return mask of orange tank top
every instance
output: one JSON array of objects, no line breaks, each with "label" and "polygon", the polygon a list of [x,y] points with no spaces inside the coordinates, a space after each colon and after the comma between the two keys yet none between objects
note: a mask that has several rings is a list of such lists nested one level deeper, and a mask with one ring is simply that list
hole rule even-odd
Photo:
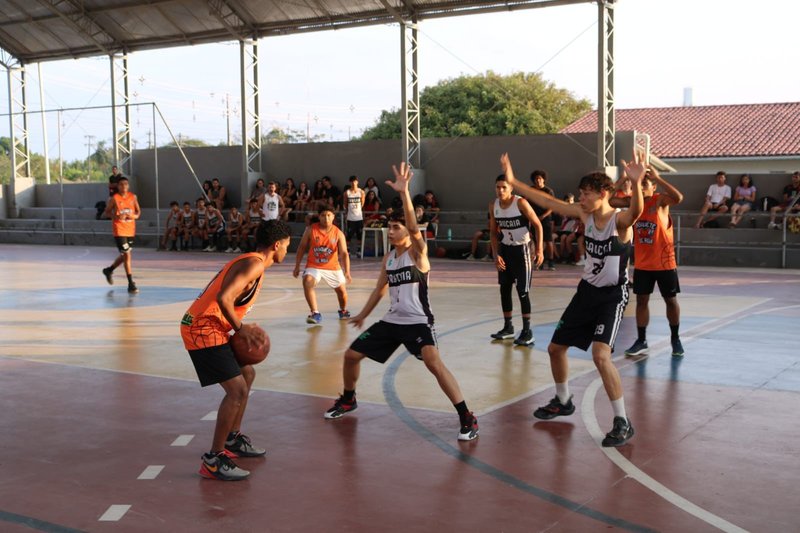
[{"label": "orange tank top", "polygon": [[659,213],[658,200],[660,195],[656,193],[651,197],[645,199],[642,214],[634,225],[635,268],[642,270],[672,270],[677,268],[674,248],[673,223],[669,213],[662,217]]},{"label": "orange tank top", "polygon": [[136,200],[136,195],[129,192],[124,197],[118,193],[113,196],[116,206],[116,215],[112,222],[112,231],[114,236],[127,237],[131,237],[135,236],[135,220],[121,220],[117,217],[127,215],[133,216],[135,212]]},{"label": "orange tank top", "polygon": [[311,230],[308,257],[306,267],[324,270],[336,270],[340,269],[338,257],[338,245],[339,239],[342,233],[337,226],[331,226],[328,231],[321,229],[318,223],[311,224]]},{"label": "orange tank top", "polygon": [[[193,303],[182,318],[180,325],[182,339],[187,350],[196,350],[225,344],[229,342],[229,333],[233,328],[221,311],[217,302],[217,298],[226,275],[236,262],[249,257],[256,257],[263,260],[263,256],[258,253],[252,252],[239,256],[228,263],[222,268]],[[236,316],[241,320],[250,311],[256,300],[261,288],[263,280],[263,274],[243,298],[237,300],[234,310]]]}]

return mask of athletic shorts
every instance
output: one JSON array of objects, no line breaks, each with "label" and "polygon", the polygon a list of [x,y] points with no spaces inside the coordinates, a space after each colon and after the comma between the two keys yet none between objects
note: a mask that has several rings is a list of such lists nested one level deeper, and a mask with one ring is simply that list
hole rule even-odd
[{"label": "athletic shorts", "polygon": [[128,253],[132,249],[134,242],[134,237],[125,237],[115,236],[114,239],[117,247],[120,253]]},{"label": "athletic shorts", "polygon": [[553,237],[553,225],[552,216],[550,215],[540,220],[543,230],[543,244],[552,241]]},{"label": "athletic shorts", "polygon": [[421,360],[422,348],[426,346],[437,346],[435,331],[432,324],[396,324],[383,321],[378,321],[356,338],[349,348],[381,364],[385,363],[401,344],[414,356]]},{"label": "athletic shorts", "polygon": [[643,270],[634,268],[633,292],[638,295],[652,294],[656,283],[663,298],[668,298],[675,297],[680,291],[678,275],[676,269],[668,270]]},{"label": "athletic shorts", "polygon": [[341,269],[331,270],[312,268],[306,268],[302,276],[311,276],[315,281],[315,286],[319,283],[320,279],[324,279],[328,286],[335,289],[346,284],[346,279]]},{"label": "athletic shorts", "polygon": [[576,293],[562,315],[550,342],[561,345],[573,346],[586,351],[594,341],[610,345],[613,351],[615,341],[628,301],[628,291],[625,285],[606,287],[595,287],[581,279]]},{"label": "athletic shorts", "polygon": [[507,245],[501,244],[498,251],[499,256],[502,257],[505,263],[506,269],[502,271],[498,271],[498,282],[500,285],[513,284],[517,285],[518,291],[525,292],[529,292],[531,283],[532,271],[532,264],[529,245]]},{"label": "athletic shorts", "polygon": [[361,238],[364,223],[363,220],[352,221],[348,220],[346,223],[346,239],[349,240],[354,237],[357,239]]},{"label": "athletic shorts", "polygon": [[226,344],[200,349],[188,351],[202,387],[204,387],[229,380],[241,374],[240,366],[236,360],[230,344]]}]

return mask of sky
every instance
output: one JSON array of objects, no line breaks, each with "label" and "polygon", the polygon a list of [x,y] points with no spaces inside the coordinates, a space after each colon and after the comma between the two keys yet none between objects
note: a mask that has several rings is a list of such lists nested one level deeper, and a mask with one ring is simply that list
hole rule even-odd
[{"label": "sky", "polygon": [[[800,101],[800,2],[793,0],[762,0],[757,3],[735,0],[618,0],[615,9],[615,99],[617,108],[682,106],[685,88],[692,87],[693,105],[743,104]],[[381,110],[400,107],[400,30],[396,24],[260,39],[259,46],[262,129],[266,132],[275,127],[296,129],[337,142],[356,136],[375,122]],[[597,6],[593,3],[423,21],[419,28],[419,75],[422,88],[461,74],[539,72],[549,81],[597,104]],[[240,140],[239,43],[223,43],[134,53],[128,57],[132,102],[156,102],[172,132],[217,144],[227,139],[226,97],[230,104],[230,123],[234,145]],[[111,99],[108,57],[42,63],[46,109],[110,105]],[[62,155],[67,160],[86,157],[99,140],[111,141],[110,110],[62,112]],[[166,128],[147,106],[132,110],[133,137],[138,148],[147,147],[154,131],[159,145],[169,141]],[[29,109],[41,109],[37,65],[28,65]],[[58,122],[55,113],[47,113],[47,144],[52,159],[58,158]],[[40,115],[30,115],[30,149],[42,154],[44,145]],[[8,113],[7,82],[0,83],[0,114]],[[8,116],[0,117],[0,136],[9,136]]]}]

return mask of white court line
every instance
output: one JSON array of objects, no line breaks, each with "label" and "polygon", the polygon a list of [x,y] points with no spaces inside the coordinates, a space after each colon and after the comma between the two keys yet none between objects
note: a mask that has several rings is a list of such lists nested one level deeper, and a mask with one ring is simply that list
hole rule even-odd
[{"label": "white court line", "polygon": [[142,473],[136,478],[139,480],[151,480],[156,478],[161,472],[165,467],[165,465],[151,465],[146,467]]},{"label": "white court line", "polygon": [[195,435],[189,434],[185,434],[183,435],[179,435],[169,446],[187,446],[191,442]]},{"label": "white court line", "polygon": [[127,512],[131,507],[131,505],[117,504],[110,506],[106,511],[97,521],[119,521]]},{"label": "white court line", "polygon": [[217,411],[215,410],[210,412],[200,419],[203,421],[216,421],[217,417]]},{"label": "white court line", "polygon": [[705,522],[723,531],[730,532],[745,532],[747,531],[700,507],[676,493],[646,474],[625,457],[615,448],[605,448],[600,445],[604,435],[598,424],[594,408],[595,397],[602,383],[601,378],[597,378],[586,389],[581,406],[582,418],[590,434],[607,457],[630,477],[638,482],[675,506]]}]

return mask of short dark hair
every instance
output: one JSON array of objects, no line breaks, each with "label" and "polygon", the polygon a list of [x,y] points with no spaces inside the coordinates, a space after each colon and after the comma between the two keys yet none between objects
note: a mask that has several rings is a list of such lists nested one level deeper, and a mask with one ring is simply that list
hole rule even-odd
[{"label": "short dark hair", "polygon": [[319,207],[317,212],[319,213],[317,214],[321,214],[325,212],[330,212],[335,214],[335,209],[334,211],[333,207],[328,204],[324,204]]},{"label": "short dark hair", "polygon": [[326,181],[330,183],[332,181],[330,177],[328,176],[323,176],[321,179],[321,181]]},{"label": "short dark hair", "polygon": [[175,206],[179,206],[179,204],[178,202],[173,200],[174,201],[171,201],[169,205],[170,207]]},{"label": "short dark hair", "polygon": [[614,191],[614,186],[613,182],[609,176],[602,172],[592,172],[582,178],[579,184],[579,189],[584,190],[591,190],[598,193],[602,192],[603,190],[610,191]]},{"label": "short dark hair", "polygon": [[536,177],[542,177],[546,182],[547,178],[547,172],[544,170],[535,169],[531,174],[530,177],[531,182],[535,182]]},{"label": "short dark hair", "polygon": [[506,175],[505,174],[502,174],[498,175],[495,181],[496,183],[502,181],[507,181]]},{"label": "short dark hair", "polygon": [[727,177],[727,176],[726,172],[722,171],[718,171],[716,174],[716,176],[720,176],[721,175]]},{"label": "short dark hair", "polygon": [[124,176],[120,176],[118,179],[118,183],[124,180],[124,181],[128,181],[128,178]]},{"label": "short dark hair", "polygon": [[262,247],[270,247],[275,243],[286,238],[291,237],[291,228],[286,222],[279,220],[268,220],[260,223],[256,231],[256,245]]},{"label": "short dark hair", "polygon": [[186,205],[191,206],[190,202],[188,201],[184,201],[183,205],[186,206]]},{"label": "short dark hair", "polygon": [[406,225],[405,216],[404,210],[400,209],[396,209],[392,211],[392,212],[389,218],[389,222],[395,222],[400,224],[404,226]]},{"label": "short dark hair", "polygon": [[358,179],[358,177],[354,175],[353,175],[349,177],[349,181],[351,182],[359,180]]}]

